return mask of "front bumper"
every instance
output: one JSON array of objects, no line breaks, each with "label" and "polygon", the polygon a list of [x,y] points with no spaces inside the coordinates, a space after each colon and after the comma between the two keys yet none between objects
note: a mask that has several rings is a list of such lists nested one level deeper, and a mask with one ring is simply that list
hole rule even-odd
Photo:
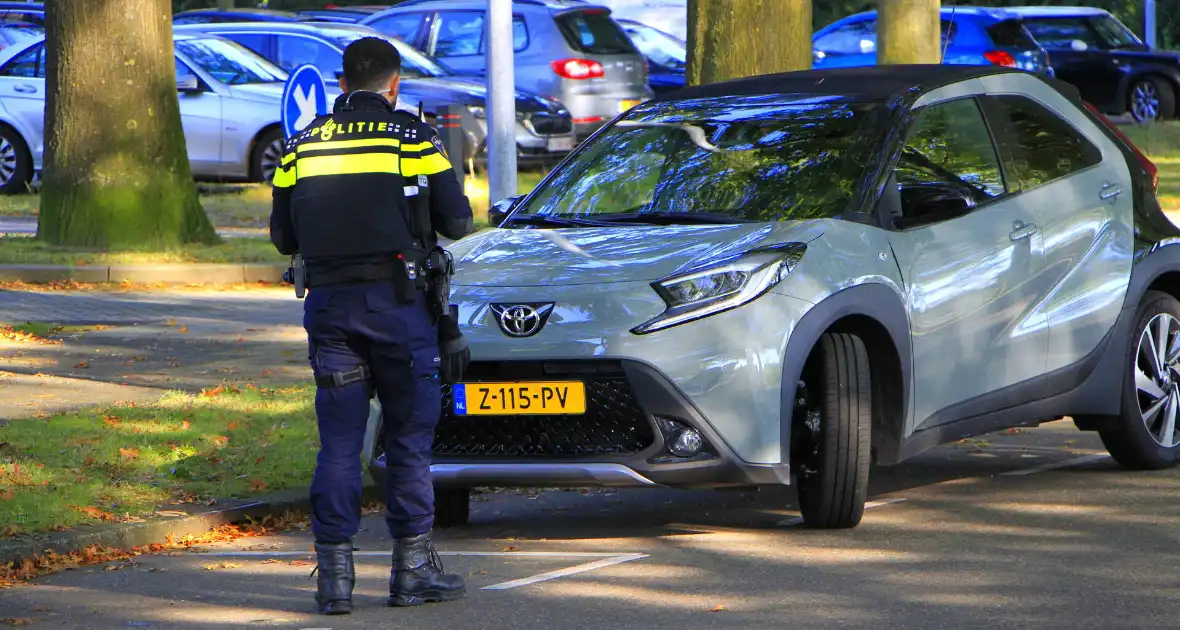
[{"label": "front bumper", "polygon": [[[727,446],[703,416],[671,382],[651,366],[628,360],[576,360],[568,361],[508,361],[473,363],[465,382],[543,379],[578,379],[587,384],[588,413],[580,416],[456,416],[451,413],[450,387],[444,387],[443,413],[436,431],[432,477],[438,487],[508,486],[580,487],[587,486],[636,487],[660,485],[693,488],[790,484],[789,468],[785,465],[744,463]],[[660,418],[700,431],[706,443],[700,452],[691,457],[676,457],[666,446],[672,435]],[[378,483],[384,484],[385,462],[379,446],[370,452],[370,472]],[[371,429],[376,431],[377,415],[371,419]]]}]

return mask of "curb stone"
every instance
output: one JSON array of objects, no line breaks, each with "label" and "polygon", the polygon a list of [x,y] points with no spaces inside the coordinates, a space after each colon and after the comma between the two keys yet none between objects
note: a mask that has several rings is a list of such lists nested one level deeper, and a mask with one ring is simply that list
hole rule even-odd
[{"label": "curb stone", "polygon": [[149,284],[199,284],[222,285],[263,282],[281,283],[282,274],[289,268],[286,263],[256,263],[234,264],[193,263],[187,264],[133,265],[0,265],[0,281],[17,281],[29,283],[46,283],[62,281],[71,281],[81,283],[119,283],[123,282]]},{"label": "curb stone", "polygon": [[[142,522],[89,526],[82,526],[70,531],[37,535],[30,540],[0,541],[0,566],[7,566],[51,551],[63,555],[82,550],[92,544],[123,550],[151,544],[165,543],[169,535],[179,537],[204,533],[220,525],[241,523],[252,519],[259,520],[268,515],[278,516],[287,511],[309,511],[310,503],[307,488],[296,488],[258,497],[251,500],[238,500],[236,505],[178,517],[154,517]],[[379,500],[382,495],[381,489],[366,473],[362,501]]]}]

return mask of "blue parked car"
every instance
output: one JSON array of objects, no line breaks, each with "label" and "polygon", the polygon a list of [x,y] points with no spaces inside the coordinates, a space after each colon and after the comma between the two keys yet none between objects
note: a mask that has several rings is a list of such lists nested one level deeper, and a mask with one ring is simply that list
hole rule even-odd
[{"label": "blue parked car", "polygon": [[[1048,76],[1053,76],[1048,54],[1026,29],[1019,15],[1002,9],[958,6],[941,8],[943,63],[967,65],[998,65],[1020,69]],[[867,11],[841,19],[815,32],[813,36],[813,69],[855,66],[876,65],[877,43],[876,29],[877,15],[875,11]]]},{"label": "blue parked car", "polygon": [[627,19],[617,19],[617,21],[647,60],[648,64],[648,85],[656,94],[683,88],[686,84],[686,43],[675,36],[642,23]]}]

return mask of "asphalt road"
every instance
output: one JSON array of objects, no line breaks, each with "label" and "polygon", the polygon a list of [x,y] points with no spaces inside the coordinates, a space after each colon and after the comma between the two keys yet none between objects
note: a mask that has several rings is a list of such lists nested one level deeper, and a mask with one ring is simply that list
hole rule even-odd
[{"label": "asphalt road", "polygon": [[120,563],[65,572],[0,593],[0,618],[29,619],[31,627],[104,628],[142,627],[191,629],[243,627],[314,628],[770,628],[1175,628],[1180,626],[1180,500],[1180,471],[1126,472],[1106,457],[1094,435],[1077,432],[1068,421],[936,449],[900,466],[874,470],[872,505],[859,528],[831,533],[800,528],[790,489],[751,493],[670,490],[513,492],[480,496],[473,506],[472,525],[441,531],[437,544],[447,568],[467,577],[470,592],[465,601],[394,610],[383,606],[389,563],[382,521],[369,516],[359,540],[356,612],[347,618],[314,615],[311,540],[306,531],[210,546],[197,553],[140,557],[137,564]]}]

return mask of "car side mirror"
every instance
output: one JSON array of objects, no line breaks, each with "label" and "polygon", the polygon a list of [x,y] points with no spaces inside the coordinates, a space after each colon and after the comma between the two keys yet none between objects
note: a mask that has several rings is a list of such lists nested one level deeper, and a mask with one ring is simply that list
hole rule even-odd
[{"label": "car side mirror", "polygon": [[493,227],[499,227],[511,212],[522,197],[522,196],[507,197],[496,202],[489,208],[488,215],[489,224]]},{"label": "car side mirror", "polygon": [[177,76],[176,82],[177,90],[180,92],[196,92],[200,90],[199,82],[196,76],[192,75]]}]

